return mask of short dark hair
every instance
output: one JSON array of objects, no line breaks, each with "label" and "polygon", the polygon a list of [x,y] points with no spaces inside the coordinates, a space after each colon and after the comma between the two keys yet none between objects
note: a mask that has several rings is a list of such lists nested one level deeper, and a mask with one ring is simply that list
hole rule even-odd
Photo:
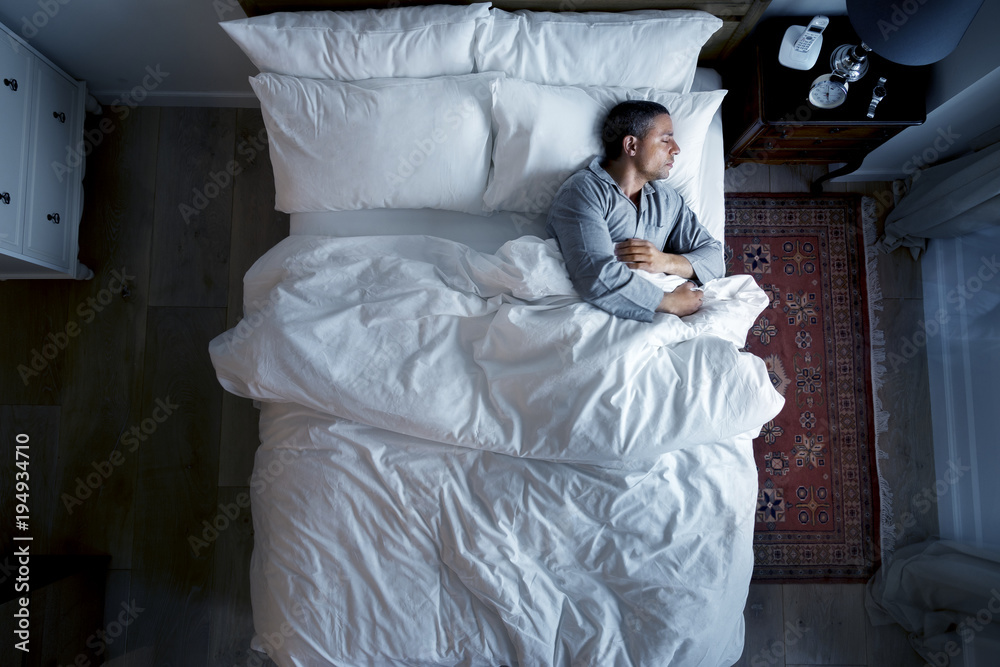
[{"label": "short dark hair", "polygon": [[610,110],[602,128],[602,139],[606,158],[610,160],[618,159],[622,152],[622,140],[629,135],[643,139],[649,131],[656,116],[663,114],[669,115],[667,108],[656,102],[641,100],[630,100],[618,104]]}]

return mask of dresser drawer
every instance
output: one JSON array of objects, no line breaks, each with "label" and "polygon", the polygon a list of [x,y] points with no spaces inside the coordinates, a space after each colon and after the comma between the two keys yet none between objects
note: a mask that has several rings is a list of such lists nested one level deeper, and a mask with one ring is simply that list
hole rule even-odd
[{"label": "dresser drawer", "polygon": [[72,227],[69,180],[79,178],[76,169],[67,173],[65,163],[68,148],[72,145],[78,88],[46,64],[36,60],[35,67],[35,102],[30,155],[35,166],[28,178],[29,195],[27,216],[25,220],[24,254],[63,267],[69,266],[69,237],[68,230]]},{"label": "dresser drawer", "polygon": [[771,138],[789,139],[794,138],[832,139],[853,140],[859,139],[868,140],[874,140],[880,143],[901,131],[904,127],[869,126],[855,125],[767,125],[761,135]]},{"label": "dresser drawer", "polygon": [[776,138],[760,137],[751,143],[747,148],[752,151],[773,150],[818,150],[848,152],[859,151],[867,152],[878,146],[882,142],[875,140],[800,137],[783,139]]},{"label": "dresser drawer", "polygon": [[753,160],[772,159],[768,156],[779,155],[801,161],[818,162],[847,162],[858,156],[863,156],[878,146],[881,142],[876,140],[824,139],[803,138],[787,139],[758,138],[747,147],[746,156]]},{"label": "dresser drawer", "polygon": [[0,134],[0,190],[0,247],[17,252],[22,249],[22,220],[26,204],[25,199],[30,119],[28,111],[30,107],[32,63],[33,59],[29,53],[13,40],[0,39],[0,94],[0,117],[3,121],[3,130]]}]

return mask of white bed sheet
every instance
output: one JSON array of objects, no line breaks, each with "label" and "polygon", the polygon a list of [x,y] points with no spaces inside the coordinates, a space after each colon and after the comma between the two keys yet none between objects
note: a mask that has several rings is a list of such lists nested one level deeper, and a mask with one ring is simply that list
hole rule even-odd
[{"label": "white bed sheet", "polygon": [[[264,401],[252,489],[255,542],[250,575],[257,648],[269,650],[279,665],[437,665],[538,667],[570,665],[726,667],[739,658],[743,643],[743,611],[753,567],[752,538],[757,483],[750,436],[781,407],[761,360],[735,350],[767,298],[752,280],[731,276],[706,287],[706,306],[693,318],[661,317],[651,325],[622,320],[586,305],[575,294],[552,242],[521,240],[494,257],[428,236],[344,239],[299,236],[286,239],[255,263],[245,278],[245,319],[209,346],[219,379],[232,393]],[[503,408],[531,399],[523,422]]]},{"label": "white bed sheet", "polygon": [[745,627],[743,613],[753,569],[753,520],[757,483],[750,435],[665,455],[655,467],[643,474],[517,458],[471,450],[445,450],[442,445],[336,419],[292,403],[264,403],[261,415],[261,439],[251,484],[255,538],[250,577],[256,650],[267,650],[281,667],[376,666],[533,667],[730,667],[743,653]]},{"label": "white bed sheet", "polygon": [[[480,216],[452,211],[442,211],[431,209],[368,209],[355,211],[335,211],[292,213],[290,219],[290,235],[323,235],[344,237],[374,235],[410,235],[423,234],[445,238],[463,243],[483,252],[494,252],[506,241],[528,234],[544,238],[545,218],[501,211],[489,216]],[[724,151],[721,112],[721,108],[713,117],[703,149],[701,176],[703,200],[708,208],[702,223],[715,238],[723,241],[725,220],[724,201]],[[718,90],[721,86],[721,76],[713,69],[698,67],[692,91]]]}]

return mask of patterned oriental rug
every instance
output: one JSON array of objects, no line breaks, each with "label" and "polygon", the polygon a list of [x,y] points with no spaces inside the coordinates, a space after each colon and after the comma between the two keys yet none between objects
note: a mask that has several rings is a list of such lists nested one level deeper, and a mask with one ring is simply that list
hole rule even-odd
[{"label": "patterned oriental rug", "polygon": [[765,360],[774,386],[785,396],[785,406],[776,418],[765,425],[754,444],[759,480],[754,543],[754,581],[784,582],[867,580],[879,565],[879,489],[876,463],[868,305],[860,195],[832,195],[732,194],[726,198],[726,250],[727,274],[751,274],[772,300],[749,333],[746,349]]}]

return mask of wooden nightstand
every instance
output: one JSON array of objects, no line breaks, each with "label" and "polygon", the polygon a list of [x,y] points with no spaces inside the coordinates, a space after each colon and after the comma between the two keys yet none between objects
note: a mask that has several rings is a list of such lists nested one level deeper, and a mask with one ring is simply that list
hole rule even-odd
[{"label": "wooden nightstand", "polygon": [[[778,50],[784,32],[789,25],[807,25],[809,17],[773,19],[763,23],[743,47],[729,58],[723,68],[724,86],[730,90],[723,103],[723,116],[727,166],[748,162],[771,164],[800,163],[824,164],[847,163],[844,167],[825,175],[813,184],[813,192],[821,192],[824,180],[856,171],[868,153],[907,127],[925,122],[925,84],[929,68],[900,66],[869,52],[869,69],[861,79],[849,85],[847,100],[838,108],[826,110],[813,107],[806,101],[809,88],[815,78],[830,71],[830,53],[841,44],[860,44],[846,17],[832,17],[823,37],[823,44],[816,66],[807,71],[789,69],[778,62]],[[872,120],[866,117],[874,88],[879,77],[886,77],[887,94],[878,106]]]}]

